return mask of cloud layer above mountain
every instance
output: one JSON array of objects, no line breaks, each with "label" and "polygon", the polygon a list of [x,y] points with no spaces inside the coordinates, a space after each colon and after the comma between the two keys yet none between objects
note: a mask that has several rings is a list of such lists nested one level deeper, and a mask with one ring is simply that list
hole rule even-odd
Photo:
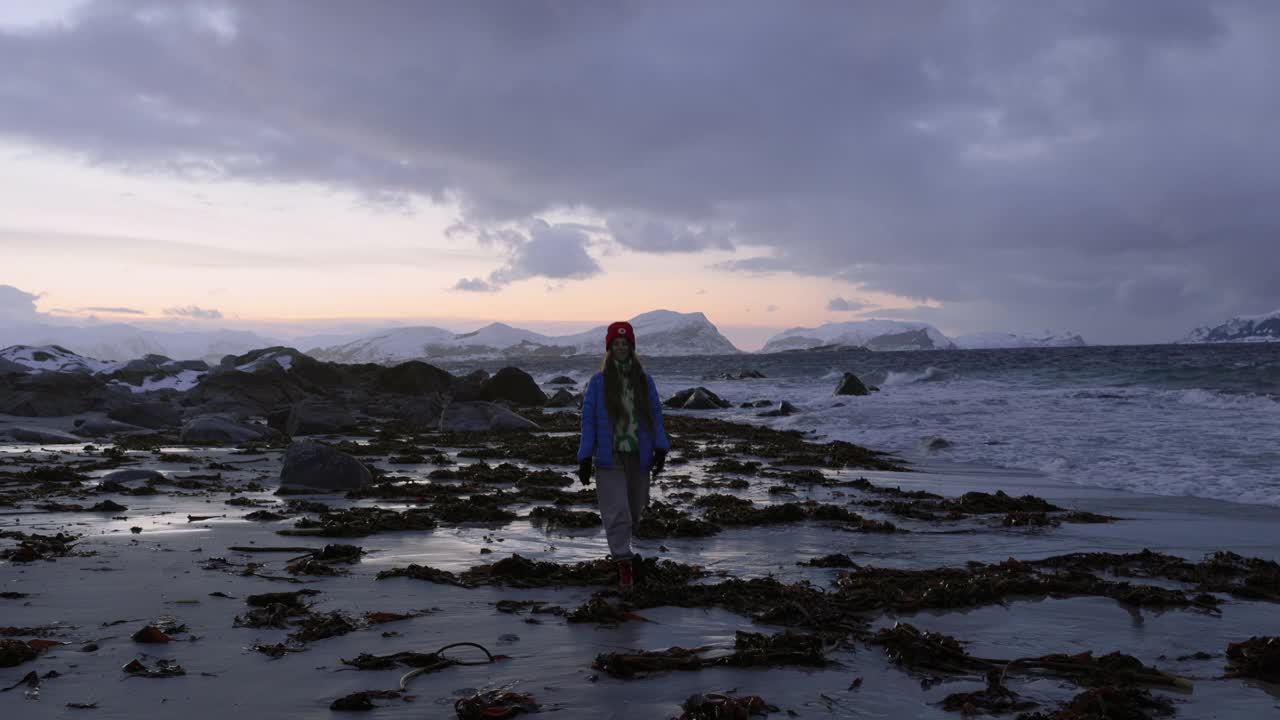
[{"label": "cloud layer above mountain", "polygon": [[[1273,126],[1280,98],[1271,70],[1280,62],[1280,4],[1251,0],[1085,0],[1069,3],[897,1],[811,4],[798,13],[793,3],[347,2],[320,0],[306,6],[250,1],[190,2],[90,2],[66,25],[0,35],[0,136],[70,151],[99,166],[184,177],[316,183],[355,191],[384,207],[419,196],[459,205],[464,225],[480,233],[523,227],[504,264],[487,277],[460,280],[460,290],[490,290],[526,278],[583,279],[601,271],[586,250],[590,237],[603,236],[632,251],[669,254],[744,247],[757,255],[724,268],[835,277],[861,289],[922,300],[919,319],[978,327],[1060,326],[1106,337],[1137,330],[1162,338],[1225,315],[1279,307],[1280,172]],[[594,229],[539,221],[551,212],[593,219]]]}]

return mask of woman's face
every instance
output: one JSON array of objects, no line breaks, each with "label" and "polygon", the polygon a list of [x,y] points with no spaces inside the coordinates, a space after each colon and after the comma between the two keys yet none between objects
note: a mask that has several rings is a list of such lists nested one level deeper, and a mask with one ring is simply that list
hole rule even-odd
[{"label": "woman's face", "polygon": [[626,339],[619,337],[613,339],[610,350],[614,361],[619,362],[623,362],[629,358],[631,351],[630,345]]}]

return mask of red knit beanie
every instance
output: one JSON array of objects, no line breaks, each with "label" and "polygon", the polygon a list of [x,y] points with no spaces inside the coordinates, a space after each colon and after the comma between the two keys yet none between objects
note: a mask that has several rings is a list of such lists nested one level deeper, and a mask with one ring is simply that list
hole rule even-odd
[{"label": "red knit beanie", "polygon": [[633,327],[628,322],[614,322],[608,326],[606,338],[606,350],[611,349],[614,339],[619,338],[625,339],[634,351],[636,344]]}]

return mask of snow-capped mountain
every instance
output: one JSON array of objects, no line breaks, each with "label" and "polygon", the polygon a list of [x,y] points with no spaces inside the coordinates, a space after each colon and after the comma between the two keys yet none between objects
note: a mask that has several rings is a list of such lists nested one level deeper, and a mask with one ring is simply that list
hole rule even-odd
[{"label": "snow-capped mountain", "polygon": [[955,347],[952,341],[931,325],[925,323],[906,321],[873,319],[867,320],[824,324],[815,328],[791,328],[770,338],[759,352],[766,353],[809,349],[833,345],[867,348],[877,350],[902,350],[951,349]]},{"label": "snow-capped mountain", "polygon": [[1075,333],[1044,330],[1015,333],[995,332],[979,332],[956,337],[953,341],[958,349],[1036,348],[1041,347],[1082,347],[1088,345],[1081,336]]},{"label": "snow-capped mountain", "polygon": [[[702,312],[682,313],[665,310],[656,310],[632,317],[628,322],[633,326],[637,340],[637,352],[642,356],[672,356],[734,354],[742,352],[720,333]],[[574,354],[603,354],[607,325],[602,325],[584,332],[569,336],[556,337],[552,340],[558,345],[571,345],[575,350]]]},{"label": "snow-capped mountain", "polygon": [[14,368],[26,373],[82,373],[102,376],[107,383],[137,393],[169,389],[181,391],[194,387],[208,372],[208,365],[200,360],[178,361],[152,353],[130,361],[105,361],[83,356],[58,345],[35,346],[15,345],[0,349],[0,373],[6,368]]},{"label": "snow-capped mountain", "polygon": [[[457,333],[437,327],[409,327],[389,329],[343,344],[309,349],[307,354],[319,360],[348,363],[372,362],[385,364],[413,359],[438,360],[478,360],[540,356],[565,356],[602,353],[607,326],[603,325],[584,332],[565,336],[550,336],[500,323],[494,323],[468,333]],[[740,353],[702,313],[679,313],[662,309],[635,316],[630,321],[635,330],[639,354],[655,356]]]},{"label": "snow-capped mountain", "polygon": [[24,367],[29,372],[91,373],[109,372],[119,367],[119,363],[103,361],[82,356],[58,345],[31,346],[27,345],[15,345],[0,349],[0,359]]},{"label": "snow-capped mountain", "polygon": [[252,349],[280,344],[275,341],[252,332],[221,329],[183,331],[146,330],[122,322],[84,326],[37,324],[0,327],[0,346],[18,343],[37,346],[59,346],[81,356],[110,361],[124,361],[152,354],[180,360],[199,359],[215,363],[226,354],[241,354]]},{"label": "snow-capped mountain", "polygon": [[1222,324],[1212,327],[1202,327],[1194,330],[1181,342],[1190,343],[1250,342],[1280,342],[1280,309],[1267,314],[1251,316],[1237,316]]}]

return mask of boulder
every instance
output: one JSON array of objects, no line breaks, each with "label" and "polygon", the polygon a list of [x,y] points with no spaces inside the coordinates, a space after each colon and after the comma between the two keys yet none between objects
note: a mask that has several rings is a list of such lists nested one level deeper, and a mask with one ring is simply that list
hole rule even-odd
[{"label": "boulder", "polygon": [[277,408],[266,413],[266,420],[267,426],[282,434],[287,434],[288,422],[293,413],[293,405]]},{"label": "boulder", "polygon": [[440,393],[432,393],[419,397],[406,396],[392,397],[380,397],[364,406],[363,411],[366,415],[383,418],[395,418],[411,426],[425,430],[433,430],[438,427],[445,404],[445,398]]},{"label": "boulder", "polygon": [[372,473],[366,466],[354,457],[317,441],[303,440],[291,443],[285,453],[281,473],[281,489],[297,490],[302,489],[337,492],[367,487],[373,483]]},{"label": "boulder", "polygon": [[0,375],[0,414],[28,417],[53,417],[74,415],[97,409],[103,405],[112,394],[101,378],[85,373],[42,372],[31,374]]},{"label": "boulder", "polygon": [[835,395],[868,395],[869,391],[860,379],[850,372],[845,372],[841,381],[833,393]]},{"label": "boulder", "polygon": [[248,372],[221,367],[210,372],[184,399],[184,403],[201,407],[204,413],[218,412],[229,413],[264,414],[283,405],[290,405],[309,396],[308,392],[289,376],[281,366],[273,362],[259,365],[253,372]]},{"label": "boulder", "polygon": [[226,417],[217,415],[202,415],[191,418],[184,423],[180,432],[180,441],[185,444],[204,445],[237,444],[259,441],[267,441],[278,438],[278,434],[270,428],[263,425],[237,422]]},{"label": "boulder", "polygon": [[453,401],[446,407],[441,417],[439,429],[445,432],[483,432],[517,430],[540,430],[538,425],[501,405],[483,401],[471,401],[463,402]]},{"label": "boulder", "polygon": [[560,375],[548,381],[546,384],[551,385],[577,385],[577,381],[570,377],[564,375]]},{"label": "boulder", "polygon": [[529,374],[516,367],[504,367],[480,385],[481,399],[488,401],[505,401],[524,406],[541,406],[546,404],[547,396]]},{"label": "boulder", "polygon": [[5,358],[0,358],[0,376],[12,374],[25,374],[30,371],[26,366],[12,361]]},{"label": "boulder", "polygon": [[49,428],[25,426],[18,426],[7,429],[7,436],[15,441],[42,444],[83,444],[83,438],[58,430]]},{"label": "boulder", "polygon": [[95,416],[86,418],[80,418],[75,421],[75,433],[84,437],[102,437],[116,434],[146,432],[145,428],[105,417]]},{"label": "boulder", "polygon": [[672,408],[689,409],[721,409],[731,407],[731,403],[724,400],[711,391],[704,387],[690,388],[680,391],[664,402],[664,406]]},{"label": "boulder", "polygon": [[337,433],[353,429],[358,423],[354,415],[345,407],[336,403],[317,400],[306,400],[293,405],[285,424],[285,433],[290,436]]},{"label": "boulder", "polygon": [[787,401],[781,401],[778,407],[768,411],[757,414],[760,417],[775,417],[788,416],[794,414],[797,410],[794,405]]},{"label": "boulder", "polygon": [[734,380],[763,379],[767,377],[759,371],[748,369],[744,369],[735,374],[731,372],[726,373],[722,373],[705,376],[705,379],[716,380]]},{"label": "boulder", "polygon": [[109,482],[124,483],[139,481],[148,482],[158,482],[167,480],[165,475],[159,471],[147,469],[135,469],[117,470],[109,473],[100,478],[101,482],[105,483]]},{"label": "boulder", "polygon": [[180,426],[182,419],[181,411],[176,405],[162,401],[134,401],[131,396],[126,401],[108,409],[106,415],[110,419],[136,426],[152,429],[161,429]]},{"label": "boulder", "polygon": [[451,397],[454,401],[474,401],[483,399],[482,386],[492,375],[483,369],[478,369],[458,379],[452,387]]},{"label": "boulder", "polygon": [[772,401],[761,399],[760,400],[748,401],[740,404],[739,407],[745,409],[767,407],[773,405]]},{"label": "boulder", "polygon": [[446,371],[421,361],[410,361],[382,370],[376,380],[377,389],[383,392],[408,395],[419,395],[448,392],[456,379]]},{"label": "boulder", "polygon": [[551,408],[572,407],[580,404],[582,396],[574,393],[569,390],[564,388],[559,388],[548,400],[546,406]]}]

